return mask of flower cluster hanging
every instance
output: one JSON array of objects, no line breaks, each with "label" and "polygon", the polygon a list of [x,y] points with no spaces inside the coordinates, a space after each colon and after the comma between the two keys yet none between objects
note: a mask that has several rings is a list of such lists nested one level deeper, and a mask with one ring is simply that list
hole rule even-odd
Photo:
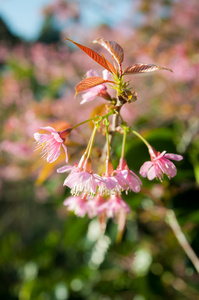
[{"label": "flower cluster hanging", "polygon": [[[61,147],[64,149],[66,157],[66,163],[68,163],[68,158],[67,149],[65,143],[66,137],[70,134],[72,130],[85,123],[92,121],[94,125],[94,128],[85,151],[79,162],[71,166],[65,165],[57,170],[58,173],[70,172],[64,181],[64,185],[70,188],[72,196],[68,198],[64,201],[64,205],[78,216],[83,217],[87,214],[90,219],[98,215],[102,229],[105,230],[107,218],[115,218],[118,223],[118,230],[121,234],[125,228],[126,215],[130,212],[130,208],[126,202],[122,199],[122,192],[127,193],[131,191],[135,193],[140,192],[142,183],[139,177],[129,168],[125,159],[125,146],[127,134],[131,132],[141,139],[147,147],[150,155],[150,161],[144,162],[140,169],[140,176],[147,177],[150,181],[156,178],[162,181],[164,173],[170,178],[175,176],[177,172],[176,167],[170,160],[180,161],[184,158],[180,155],[157,151],[137,132],[130,129],[120,116],[120,109],[124,104],[134,102],[137,98],[137,94],[129,86],[129,81],[125,81],[125,75],[151,72],[157,70],[172,70],[152,64],[147,64],[137,63],[128,67],[123,70],[122,65],[124,54],[122,47],[115,42],[111,41],[105,41],[102,37],[93,42],[98,43],[108,51],[112,56],[114,64],[110,63],[105,57],[90,49],[69,39],[67,39],[78,47],[104,68],[103,77],[100,77],[97,72],[91,70],[86,73],[87,77],[76,86],[76,94],[84,92],[82,99],[81,104],[94,100],[96,96],[100,96],[107,101],[106,110],[106,114],[99,116],[99,115],[59,132],[49,126],[40,128],[50,132],[50,134],[45,134],[35,133],[34,137],[38,145],[37,149],[42,149],[43,157],[50,163],[54,162],[59,156]],[[105,128],[106,141],[105,172],[100,174],[94,173],[91,163],[91,155],[95,137],[101,125]],[[113,135],[116,131],[123,134],[122,150],[120,160],[116,169],[114,169],[111,159],[111,143]],[[112,97],[108,92],[108,86],[115,90],[115,97]]]}]

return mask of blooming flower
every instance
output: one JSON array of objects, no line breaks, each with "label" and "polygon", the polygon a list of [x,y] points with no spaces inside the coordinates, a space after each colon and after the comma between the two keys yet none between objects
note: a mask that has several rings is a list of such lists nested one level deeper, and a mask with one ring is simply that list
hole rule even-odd
[{"label": "blooming flower", "polygon": [[106,196],[107,196],[114,193],[121,193],[122,187],[119,183],[117,179],[113,176],[105,174],[105,175],[102,176],[102,180],[100,182],[99,189],[98,191],[101,195]]},{"label": "blooming flower", "polygon": [[[84,99],[79,103],[81,104],[94,100],[95,97],[101,95],[105,96],[109,94],[106,92],[107,88],[105,83],[102,84],[98,85],[94,87],[87,89],[85,93],[84,93],[82,97]],[[86,73],[87,77],[99,76],[97,72],[92,70],[90,70]],[[110,76],[110,72],[106,71],[108,70],[103,70],[103,78],[104,80],[108,80]]]},{"label": "blooming flower", "polygon": [[82,192],[86,193],[90,195],[94,195],[96,192],[97,187],[101,180],[101,178],[99,175],[92,173],[91,173],[84,171],[77,170],[76,172],[71,172],[67,178],[65,179],[64,184],[70,188],[71,188],[71,194],[74,195],[78,195],[82,193]]},{"label": "blooming flower", "polygon": [[137,193],[141,190],[141,187],[142,183],[140,179],[133,171],[129,170],[129,169],[126,162],[124,158],[120,158],[120,163],[116,171],[114,172],[116,173],[115,177],[123,189],[127,192],[129,191],[127,190],[131,190]]},{"label": "blooming flower", "polygon": [[83,167],[81,165],[81,161],[79,165],[75,164],[74,166],[65,166],[63,167],[58,169],[57,172],[60,173],[71,171],[71,172],[65,180],[63,184],[71,188],[71,194],[77,196],[79,196],[81,193],[85,193],[91,196],[93,196],[96,192],[97,187],[103,179],[98,175],[92,172],[93,171],[88,171],[87,166],[87,161],[85,161]]},{"label": "blooming flower", "polygon": [[124,200],[117,194],[112,194],[114,195],[111,195],[109,200],[106,202],[106,206],[107,216],[111,218],[121,213],[121,212],[125,212],[126,214],[130,213],[130,208]]},{"label": "blooming flower", "polygon": [[106,210],[106,201],[103,196],[100,195],[102,194],[97,193],[97,195],[88,202],[88,204],[93,212],[94,215],[98,215],[98,216],[105,212]]},{"label": "blooming flower", "polygon": [[74,211],[74,213],[78,216],[83,217],[88,213],[89,218],[92,218],[93,216],[92,212],[88,204],[87,198],[87,194],[83,195],[82,197],[82,195],[78,196],[73,196],[66,198],[63,204],[64,204],[65,207],[66,205],[69,211]]},{"label": "blooming flower", "polygon": [[169,159],[179,161],[183,159],[184,158],[180,155],[168,153],[166,155],[166,151],[161,152],[163,153],[157,152],[153,147],[149,148],[149,152],[151,157],[151,161],[148,161],[144,163],[140,169],[140,173],[142,177],[146,177],[150,180],[154,179],[156,177],[161,181],[163,177],[163,174],[165,174],[170,178],[174,177],[176,175],[177,171],[176,167],[175,166]]},{"label": "blooming flower", "polygon": [[105,174],[102,174],[102,179],[99,186],[98,192],[103,196],[109,196],[110,194],[119,193],[120,195],[122,188],[122,187],[119,183],[114,174],[114,170],[112,162],[110,159],[107,159],[106,162],[106,170]]},{"label": "blooming flower", "polygon": [[60,154],[60,149],[62,145],[66,155],[66,162],[68,162],[67,148],[66,147],[64,144],[64,139],[61,138],[60,133],[59,133],[53,128],[49,126],[45,126],[47,127],[42,127],[40,128],[50,132],[52,133],[50,134],[46,134],[34,133],[34,137],[38,144],[37,149],[43,148],[41,152],[43,154],[42,156],[46,158],[47,162],[51,163],[55,161],[59,156]]}]

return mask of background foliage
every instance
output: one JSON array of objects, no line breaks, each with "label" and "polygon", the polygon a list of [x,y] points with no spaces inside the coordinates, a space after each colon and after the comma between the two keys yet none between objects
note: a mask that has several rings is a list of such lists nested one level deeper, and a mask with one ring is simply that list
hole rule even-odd
[{"label": "background foliage", "polygon": [[[69,1],[59,0],[44,9],[45,21],[39,37],[35,42],[28,42],[14,36],[1,19],[0,52],[0,117],[1,121],[0,166],[0,298],[8,300],[51,300],[80,299],[95,300],[125,300],[198,299],[199,286],[198,276],[194,267],[181,248],[165,219],[165,207],[174,209],[181,227],[195,252],[199,255],[199,235],[198,231],[199,211],[199,150],[199,101],[199,58],[198,54],[199,40],[199,4],[197,0],[185,1],[123,1],[129,8],[122,17],[114,8],[114,1],[108,0],[106,4],[96,1]],[[178,152],[184,156],[184,161],[177,163],[178,175],[170,181],[165,179],[163,183],[143,181],[144,188],[140,194],[132,194],[124,197],[133,210],[128,217],[126,229],[121,243],[115,243],[116,225],[113,221],[109,221],[105,235],[101,236],[97,220],[82,219],[68,213],[62,204],[69,191],[62,186],[64,176],[55,173],[56,168],[64,164],[62,158],[51,165],[45,163],[34,150],[33,135],[41,125],[53,125],[59,130],[70,124],[76,124],[100,110],[101,100],[97,99],[91,103],[80,106],[81,95],[74,99],[74,88],[90,68],[96,68],[100,74],[101,69],[80,51],[65,41],[65,36],[101,52],[101,48],[89,42],[101,36],[105,39],[116,41],[125,49],[125,66],[135,62],[152,63],[174,69],[173,75],[163,71],[145,76],[141,75],[129,76],[131,83],[138,95],[138,101],[123,108],[122,115],[134,128],[143,134],[154,147],[161,151]],[[148,159],[147,150],[136,137],[128,136],[127,163],[137,174],[141,164]],[[92,129],[85,126],[68,141],[70,161],[78,161]],[[119,159],[121,136],[116,136],[114,140],[115,162]],[[97,161],[104,140],[99,139],[93,159]],[[98,22],[92,23],[96,12],[99,11]]]}]

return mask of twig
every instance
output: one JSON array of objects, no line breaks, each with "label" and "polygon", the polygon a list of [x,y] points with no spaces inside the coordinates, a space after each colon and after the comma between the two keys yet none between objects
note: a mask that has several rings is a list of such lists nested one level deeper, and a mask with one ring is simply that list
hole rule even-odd
[{"label": "twig", "polygon": [[189,258],[193,264],[198,273],[199,273],[199,260],[195,253],[191,247],[185,236],[180,227],[175,214],[173,210],[169,209],[167,209],[166,218],[167,216],[167,221],[174,233],[179,243]]}]

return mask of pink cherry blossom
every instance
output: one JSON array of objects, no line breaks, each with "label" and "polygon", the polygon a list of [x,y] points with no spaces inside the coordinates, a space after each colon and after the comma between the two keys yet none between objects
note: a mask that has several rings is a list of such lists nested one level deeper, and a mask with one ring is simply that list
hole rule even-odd
[{"label": "pink cherry blossom", "polygon": [[127,192],[130,190],[131,190],[137,193],[141,190],[141,187],[142,183],[140,179],[133,171],[129,170],[129,169],[126,162],[124,158],[120,158],[120,163],[116,171],[114,172],[116,173],[115,177],[123,189],[124,190]]},{"label": "pink cherry blossom", "polygon": [[64,184],[70,188],[71,188],[71,194],[76,195],[83,193],[81,192],[86,193],[92,196],[96,193],[97,186],[98,186],[101,181],[101,177],[99,175],[92,173],[84,171],[78,171],[78,170],[75,172],[71,172],[67,178],[65,179]]},{"label": "pink cherry blossom", "polygon": [[151,147],[149,151],[151,157],[151,161],[148,161],[144,163],[140,169],[140,173],[142,177],[146,177],[150,180],[154,179],[156,176],[161,182],[164,174],[165,174],[170,178],[174,177],[176,175],[177,171],[176,167],[175,166],[169,159],[179,161],[183,159],[184,158],[180,155],[168,153],[166,155],[166,151],[161,152],[163,153],[158,152],[154,149]]},{"label": "pink cherry blossom", "polygon": [[126,214],[130,213],[131,209],[130,208],[124,200],[117,194],[112,194],[114,195],[111,195],[109,200],[105,203],[107,215],[110,219],[111,218],[121,213],[121,212],[125,212]]},{"label": "pink cherry blossom", "polygon": [[87,197],[86,193],[85,195],[77,196],[73,196],[66,198],[63,204],[68,207],[66,208],[70,211],[74,211],[75,214],[80,217],[83,217],[88,213],[89,218],[92,218],[93,216],[92,212],[88,204]]},{"label": "pink cherry blossom", "polygon": [[105,174],[105,175],[102,176],[102,179],[100,183],[98,191],[101,195],[105,196],[109,196],[110,194],[117,193],[121,193],[122,187],[119,183],[115,176],[113,176]]},{"label": "pink cherry blossom", "polygon": [[114,170],[112,162],[109,158],[107,158],[106,163],[106,170],[105,174],[102,174],[102,179],[99,186],[98,192],[103,196],[108,196],[111,194],[115,193],[119,193],[120,194],[122,190],[122,186],[119,183],[114,174]]},{"label": "pink cherry blossom", "polygon": [[98,185],[101,183],[102,179],[99,175],[94,173],[91,171],[87,171],[87,161],[86,159],[82,168],[81,164],[82,166],[82,160],[81,158],[79,165],[69,166],[65,166],[61,168],[58,169],[57,172],[60,173],[71,171],[71,172],[65,180],[63,184],[71,188],[71,194],[77,196],[78,196],[82,193],[85,193],[91,196],[94,196],[96,192]]},{"label": "pink cherry blossom", "polygon": [[72,172],[77,172],[75,171],[79,170],[78,164],[74,164],[73,166],[68,165],[58,168],[57,171],[59,173],[63,173],[71,171]]},{"label": "pink cherry blossom", "polygon": [[51,132],[51,134],[46,134],[34,133],[34,137],[37,142],[38,145],[36,150],[42,148],[41,154],[42,153],[43,154],[42,156],[46,158],[47,162],[51,163],[55,161],[59,156],[60,154],[60,149],[62,145],[66,155],[66,162],[68,162],[67,148],[66,147],[64,144],[64,139],[62,139],[59,133],[53,128],[49,126],[45,126],[47,127],[41,127],[41,129]]},{"label": "pink cherry blossom", "polygon": [[102,194],[97,193],[97,195],[89,201],[88,200],[88,205],[89,205],[91,210],[93,213],[93,215],[98,215],[98,216],[105,212],[106,210],[106,199],[102,196],[100,195]]},{"label": "pink cherry blossom", "polygon": [[[104,83],[86,90],[82,97],[83,99],[80,104],[81,104],[94,100],[96,96],[102,95],[105,96],[106,94],[108,95],[106,91],[107,89],[106,84]],[[86,73],[87,77],[99,76],[97,72],[92,70],[90,70]],[[108,70],[103,70],[103,78],[104,80],[108,80],[110,76],[110,72],[106,71]]]}]

